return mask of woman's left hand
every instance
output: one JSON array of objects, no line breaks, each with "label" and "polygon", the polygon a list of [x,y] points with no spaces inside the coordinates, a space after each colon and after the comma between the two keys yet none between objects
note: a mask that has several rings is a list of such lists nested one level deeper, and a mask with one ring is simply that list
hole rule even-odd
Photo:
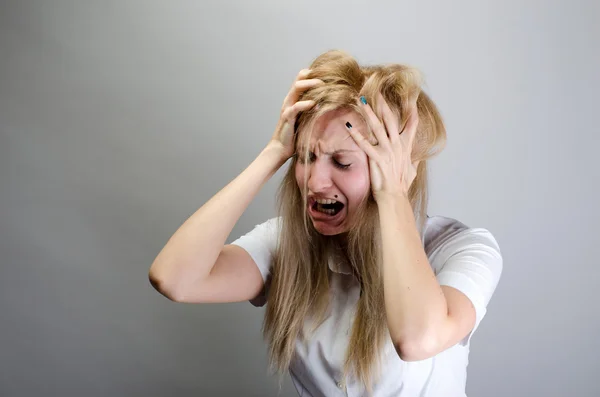
[{"label": "woman's left hand", "polygon": [[418,115],[416,104],[412,104],[410,113],[402,131],[400,130],[399,121],[387,104],[383,96],[379,94],[378,101],[383,119],[383,125],[368,104],[360,103],[367,117],[367,121],[377,140],[377,144],[372,144],[355,128],[347,128],[350,134],[357,144],[368,155],[372,190],[376,202],[380,198],[386,196],[408,195],[408,191],[416,175],[418,162],[412,163],[411,154],[418,124]]}]

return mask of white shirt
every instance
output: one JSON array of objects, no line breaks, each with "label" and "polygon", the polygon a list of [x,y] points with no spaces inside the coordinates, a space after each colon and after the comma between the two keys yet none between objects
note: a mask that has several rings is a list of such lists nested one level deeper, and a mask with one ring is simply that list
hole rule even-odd
[{"label": "white shirt", "polygon": [[[476,310],[476,323],[473,331],[459,343],[429,359],[413,362],[401,361],[388,336],[383,353],[382,375],[372,388],[374,397],[455,397],[466,396],[465,391],[470,338],[486,313],[486,307],[498,283],[502,270],[502,258],[498,244],[490,232],[480,228],[470,228],[453,219],[437,216],[427,218],[423,236],[424,247],[439,284],[453,287],[464,293],[472,302]],[[295,353],[289,371],[294,385],[301,397],[367,396],[363,385],[352,378],[348,379],[344,388],[341,382],[343,364],[354,314],[360,294],[360,286],[345,264],[329,262],[332,273],[330,289],[332,298],[328,316],[307,342],[297,341]],[[278,217],[256,226],[251,232],[232,242],[244,249],[253,257],[265,281],[270,271],[273,255],[277,247]],[[256,306],[264,306],[266,290],[250,302]]]}]

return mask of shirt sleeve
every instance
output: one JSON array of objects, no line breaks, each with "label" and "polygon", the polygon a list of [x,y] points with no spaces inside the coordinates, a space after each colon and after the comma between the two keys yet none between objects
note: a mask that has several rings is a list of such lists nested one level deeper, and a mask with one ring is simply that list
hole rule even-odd
[{"label": "shirt sleeve", "polygon": [[266,294],[268,287],[269,276],[271,271],[273,259],[277,248],[277,244],[279,228],[279,218],[272,218],[265,222],[257,225],[249,232],[235,240],[230,244],[236,245],[244,249],[251,256],[258,268],[263,278],[265,285],[259,295],[248,302],[257,307],[263,306],[266,302]]},{"label": "shirt sleeve", "polygon": [[492,234],[485,229],[464,229],[445,242],[439,259],[443,263],[437,275],[437,279],[440,285],[450,286],[460,291],[468,297],[475,307],[476,313],[476,322],[473,330],[460,342],[463,346],[468,344],[472,335],[478,327],[486,313],[488,304],[496,288],[502,272],[503,262],[499,246]]}]

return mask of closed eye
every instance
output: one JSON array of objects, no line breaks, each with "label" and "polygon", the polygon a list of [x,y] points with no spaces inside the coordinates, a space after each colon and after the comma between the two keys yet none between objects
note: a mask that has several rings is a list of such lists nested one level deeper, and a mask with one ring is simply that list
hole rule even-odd
[{"label": "closed eye", "polygon": [[335,159],[333,159],[334,166],[341,169],[347,169],[352,164],[344,164]]},{"label": "closed eye", "polygon": [[[332,162],[335,167],[341,169],[345,169],[349,168],[352,164],[345,164],[332,157]],[[296,155],[298,163],[303,164],[305,163],[305,156],[301,154],[297,153],[296,154]],[[313,152],[309,152],[308,157],[308,162],[311,163],[315,161],[316,160],[316,156]]]}]

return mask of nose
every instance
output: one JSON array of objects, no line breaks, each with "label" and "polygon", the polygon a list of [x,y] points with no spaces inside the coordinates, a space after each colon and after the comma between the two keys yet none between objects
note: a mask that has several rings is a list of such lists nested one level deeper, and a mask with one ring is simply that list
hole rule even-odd
[{"label": "nose", "polygon": [[314,193],[318,193],[323,192],[331,187],[333,184],[331,177],[329,168],[322,159],[318,159],[310,165],[307,186],[309,191]]}]

